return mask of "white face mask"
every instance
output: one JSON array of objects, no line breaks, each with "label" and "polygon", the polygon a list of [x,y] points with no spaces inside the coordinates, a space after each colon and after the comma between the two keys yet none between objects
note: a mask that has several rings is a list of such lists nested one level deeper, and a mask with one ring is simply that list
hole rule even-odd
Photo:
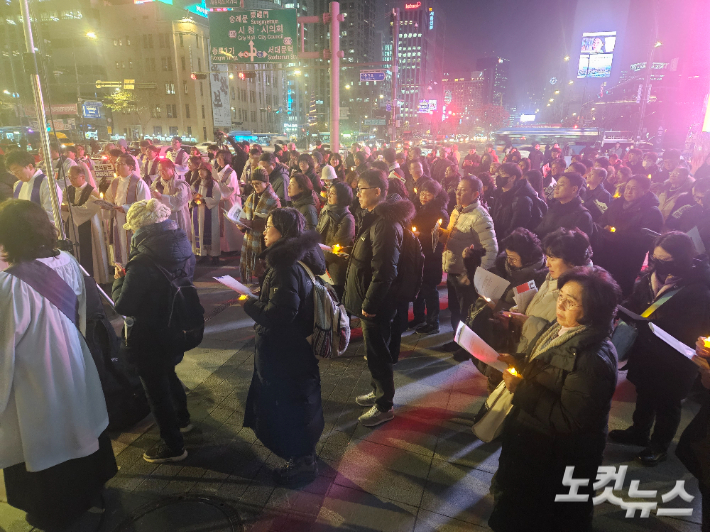
[{"label": "white face mask", "polygon": [[654,163],[652,161],[648,160],[644,160],[642,163],[642,165],[645,169],[646,168],[653,166]]}]

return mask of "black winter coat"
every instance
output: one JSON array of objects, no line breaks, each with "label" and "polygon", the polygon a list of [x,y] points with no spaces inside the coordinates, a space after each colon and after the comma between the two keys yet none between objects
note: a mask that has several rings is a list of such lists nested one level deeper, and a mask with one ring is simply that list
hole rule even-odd
[{"label": "black winter coat", "polygon": [[612,200],[612,196],[601,183],[593,190],[587,189],[584,198],[583,203],[584,207],[588,210],[594,222],[598,221],[601,216],[608,208]]},{"label": "black winter coat", "polygon": [[449,222],[449,214],[447,209],[448,195],[443,189],[439,195],[428,203],[419,207],[411,223],[417,230],[420,243],[424,254],[423,283],[429,285],[437,285],[441,282],[443,274],[442,263],[443,243],[436,238],[436,247],[433,246],[435,237],[433,232],[438,220],[441,220],[440,227],[447,227]]},{"label": "black winter coat", "polygon": [[444,181],[446,170],[449,166],[454,166],[454,163],[447,159],[438,158],[431,164],[431,178],[441,183]]},{"label": "black winter coat", "polygon": [[352,249],[347,269],[344,302],[345,308],[352,314],[360,316],[363,310],[369,314],[376,314],[382,305],[394,305],[395,288],[394,284],[397,277],[397,267],[402,246],[403,232],[402,227],[413,218],[415,209],[411,202],[407,200],[385,201],[377,205],[371,212],[363,211],[359,231]]},{"label": "black winter coat", "polygon": [[[356,226],[354,217],[348,208],[335,205],[328,205],[322,209],[318,223],[317,230],[321,237],[321,242],[331,247],[336,244],[348,249],[352,246],[356,233]],[[347,259],[333,253],[325,252],[326,266],[335,286],[341,287],[345,285],[347,266]]]},{"label": "black winter coat", "polygon": [[[559,345],[551,347],[530,361],[532,351],[540,336],[557,323],[553,321],[530,345],[529,351],[516,367],[524,377],[512,397],[513,408],[506,419],[502,437],[502,448],[496,477],[499,491],[488,525],[497,532],[550,530],[587,530],[591,522],[593,508],[591,500],[586,503],[554,503],[555,494],[569,492],[561,485],[565,466],[575,466],[575,477],[595,478],[605,445],[608,417],[617,378],[616,352],[606,333],[587,329]],[[591,487],[585,487],[579,493],[591,493]]]},{"label": "black winter coat", "polygon": [[162,222],[145,226],[136,231],[131,241],[131,248],[125,276],[114,281],[112,291],[116,312],[134,318],[134,325],[130,328],[127,340],[127,356],[130,362],[135,364],[141,374],[165,371],[172,368],[182,360],[184,353],[170,352],[164,347],[171,330],[167,329],[171,288],[168,281],[154,263],[158,264],[174,275],[184,275],[192,279],[194,274],[195,260],[191,245],[185,232],[172,220]]},{"label": "black winter coat", "polygon": [[549,206],[548,210],[534,231],[541,240],[548,234],[553,232],[560,228],[572,229],[577,228],[584,232],[586,235],[591,236],[593,228],[592,216],[582,204],[580,197],[576,197],[567,203],[562,205],[559,201],[553,201]]},{"label": "black winter coat", "polygon": [[[621,197],[613,200],[606,212],[600,217],[597,230],[592,241],[594,252],[594,263],[606,269],[615,279],[620,286],[624,295],[628,296],[641,269],[647,252],[651,250],[654,238],[641,232],[644,227],[660,234],[664,220],[658,208],[658,199],[653,193],[649,192],[624,210],[625,199]],[[614,233],[601,229],[609,225],[617,230]]]},{"label": "black winter coat", "polygon": [[314,171],[309,169],[304,175],[308,177],[311,182],[313,186],[313,190],[318,194],[320,194],[322,190],[322,185],[321,181]]},{"label": "black winter coat", "polygon": [[260,255],[266,261],[267,269],[258,299],[249,299],[243,309],[255,322],[256,337],[254,371],[245,408],[244,426],[252,428],[259,439],[267,448],[282,458],[298,457],[313,453],[324,428],[318,361],[306,339],[313,333],[314,311],[313,286],[306,272],[296,261],[302,260],[316,276],[325,274],[325,259],[318,245],[319,237],[315,232],[308,232],[299,237],[279,240]]},{"label": "black winter coat", "polygon": [[532,230],[531,223],[533,219],[533,211],[537,194],[527,180],[519,179],[511,189],[505,192],[500,188],[496,190],[496,194],[491,207],[491,213],[497,238],[501,241],[517,228],[521,227]]},{"label": "black winter coat", "polygon": [[291,202],[291,206],[300,212],[304,216],[306,224],[305,228],[307,231],[314,230],[318,223],[318,211],[316,207],[316,200],[313,193],[311,191],[307,190],[297,196],[293,197]]},{"label": "black winter coat", "polygon": [[[650,334],[643,334],[645,329],[641,327],[641,333],[629,353],[628,372],[628,379],[636,385],[637,390],[666,398],[670,401],[679,401],[687,395],[697,375],[697,368],[674,350]],[[652,322],[678,340],[690,347],[694,347],[698,336],[707,336],[710,329],[710,269],[705,261],[696,260],[690,273],[684,276],[672,289],[681,288],[681,290],[662,305],[649,317]],[[622,305],[637,314],[641,314],[656,300],[651,285],[651,271],[642,276],[634,287],[632,296]]]},{"label": "black winter coat", "polygon": [[504,249],[496,259],[495,266],[492,272],[510,282],[510,286],[506,290],[500,300],[505,308],[511,308],[515,303],[513,298],[514,294],[514,288],[531,280],[534,280],[537,288],[539,289],[545,281],[548,273],[548,269],[545,265],[545,261],[544,256],[537,260],[518,269],[513,269],[508,266],[506,253]]}]

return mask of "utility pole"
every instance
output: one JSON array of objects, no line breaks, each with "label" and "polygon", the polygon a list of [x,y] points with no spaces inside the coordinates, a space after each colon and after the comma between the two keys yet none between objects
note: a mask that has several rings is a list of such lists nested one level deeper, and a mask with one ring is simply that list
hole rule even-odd
[{"label": "utility pole", "polygon": [[330,106],[331,104],[330,117],[330,148],[333,153],[339,153],[340,143],[339,135],[340,105],[339,87],[340,71],[340,59],[343,54],[340,50],[340,22],[344,21],[344,17],[340,14],[339,2],[331,2],[330,5],[330,41],[331,48],[330,65],[331,69],[330,73],[331,91]]},{"label": "utility pole", "polygon": [[658,3],[654,1],[652,8],[653,9],[654,25],[653,41],[651,48],[649,59],[646,66],[646,74],[644,80],[643,88],[641,96],[641,105],[636,140],[640,142],[643,129],[643,123],[645,116],[647,104],[647,100],[650,99],[650,88],[651,74],[655,50],[660,44],[658,40]]},{"label": "utility pole", "polygon": [[50,153],[50,142],[49,138],[39,71],[31,27],[28,0],[20,0],[20,4],[27,51],[24,63],[26,68],[31,68],[31,76],[36,110],[42,143],[47,182],[48,182],[55,226],[59,234],[60,240],[65,240],[65,235],[62,220],[60,213],[59,203]]},{"label": "utility pole", "polygon": [[391,80],[392,96],[391,137],[391,141],[395,143],[397,136],[397,113],[398,103],[397,99],[398,89],[398,54],[399,32],[399,8],[393,8],[392,14],[393,22],[392,26],[393,30],[392,36],[393,40],[392,53],[392,75]]}]

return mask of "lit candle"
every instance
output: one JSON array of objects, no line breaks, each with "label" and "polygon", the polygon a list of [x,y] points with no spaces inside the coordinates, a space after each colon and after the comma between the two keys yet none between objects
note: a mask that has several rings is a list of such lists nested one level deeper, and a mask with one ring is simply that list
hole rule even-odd
[{"label": "lit candle", "polygon": [[441,225],[442,223],[442,219],[439,219],[437,222],[438,225]]},{"label": "lit candle", "polygon": [[507,371],[512,375],[516,376],[520,375],[519,374],[514,367],[509,367]]},{"label": "lit candle", "polygon": [[243,301],[247,299],[249,297],[246,295],[241,295],[238,299],[241,301]]},{"label": "lit candle", "polygon": [[104,197],[104,193],[102,191],[100,194],[100,199],[102,199],[102,201]]},{"label": "lit candle", "polygon": [[417,232],[416,226],[415,228],[413,225],[412,230],[412,232]]},{"label": "lit candle", "polygon": [[710,349],[710,337],[703,337],[703,343],[704,347]]},{"label": "lit candle", "polygon": [[614,227],[610,227],[610,232],[616,232],[616,228]]},{"label": "lit candle", "polygon": [[332,248],[333,253],[338,253],[340,251],[341,247],[339,244],[334,244]]}]

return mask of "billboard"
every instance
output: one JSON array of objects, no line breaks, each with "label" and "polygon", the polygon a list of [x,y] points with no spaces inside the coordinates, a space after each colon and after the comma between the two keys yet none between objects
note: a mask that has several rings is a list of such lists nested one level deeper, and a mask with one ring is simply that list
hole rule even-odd
[{"label": "billboard", "polygon": [[419,102],[418,113],[422,114],[427,113],[432,114],[437,108],[437,100],[420,100]]},{"label": "billboard", "polygon": [[228,65],[224,64],[213,64],[211,68],[210,79],[210,85],[212,96],[213,122],[215,127],[231,127],[232,122],[229,95],[229,88]]},{"label": "billboard", "polygon": [[577,78],[605,78],[610,77],[613,58],[613,54],[616,42],[616,31],[609,32],[583,33],[578,68]]}]

